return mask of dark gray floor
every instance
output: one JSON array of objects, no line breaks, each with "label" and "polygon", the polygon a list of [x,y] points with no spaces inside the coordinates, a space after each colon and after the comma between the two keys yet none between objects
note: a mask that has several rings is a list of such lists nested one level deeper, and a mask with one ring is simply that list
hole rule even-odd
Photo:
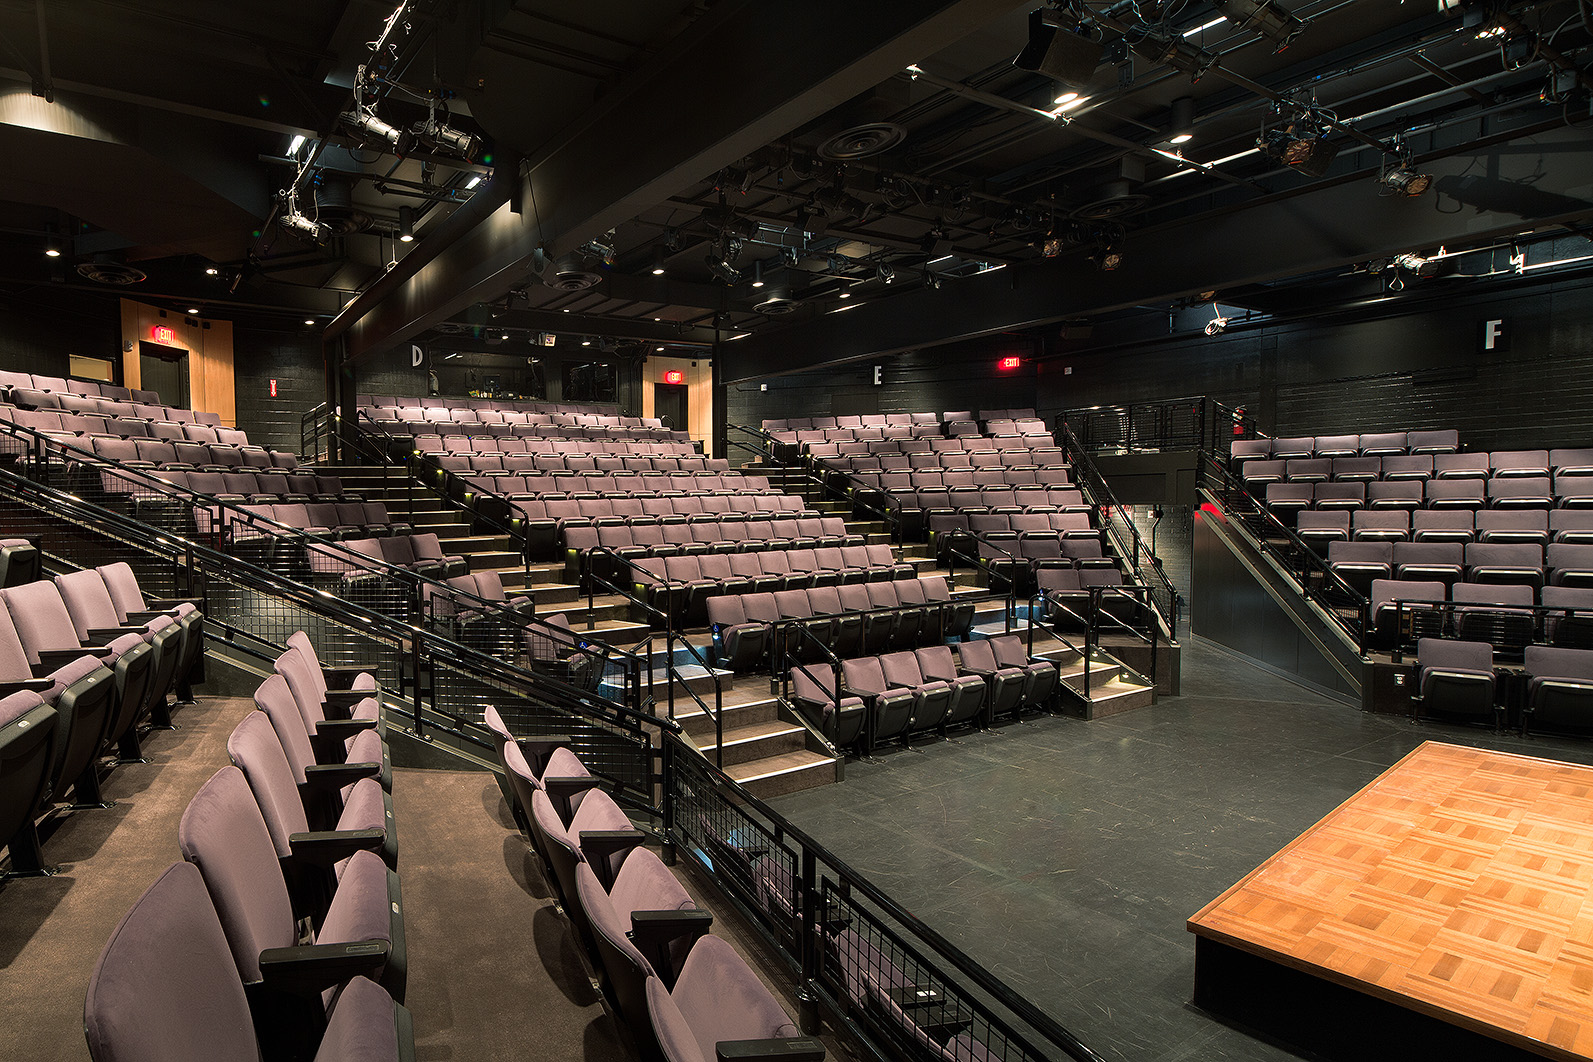
[{"label": "dark gray floor", "polygon": [[1108,1058],[1128,1060],[1284,1059],[1292,1055],[1208,1018],[1190,1007],[1194,940],[1184,927],[1188,917],[1420,743],[1428,738],[1593,764],[1593,743],[1493,736],[1485,731],[1372,716],[1327,700],[1198,640],[1185,648],[1182,695],[1136,712],[1091,722],[1055,716],[848,765],[845,783],[777,799],[774,806]]}]

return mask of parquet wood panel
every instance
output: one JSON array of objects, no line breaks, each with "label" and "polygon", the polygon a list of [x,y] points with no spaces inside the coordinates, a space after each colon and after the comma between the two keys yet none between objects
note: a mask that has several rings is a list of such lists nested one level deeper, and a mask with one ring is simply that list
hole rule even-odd
[{"label": "parquet wood panel", "polygon": [[1191,918],[1189,931],[1554,1058],[1593,1058],[1593,768],[1427,741]]}]

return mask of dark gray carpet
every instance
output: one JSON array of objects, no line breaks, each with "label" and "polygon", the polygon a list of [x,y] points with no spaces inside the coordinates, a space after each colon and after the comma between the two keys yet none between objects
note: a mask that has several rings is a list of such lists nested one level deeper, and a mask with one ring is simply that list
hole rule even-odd
[{"label": "dark gray carpet", "polygon": [[1108,1058],[1143,1060],[1227,1059],[1268,1060],[1293,1057],[1190,1009],[1194,942],[1185,919],[1420,743],[1428,738],[1593,764],[1593,743],[1493,736],[1484,731],[1375,717],[1328,701],[1199,641],[1184,654],[1183,695],[1125,715],[1089,722],[1058,716],[886,754],[875,763],[848,763],[846,783],[778,798],[773,805]]}]

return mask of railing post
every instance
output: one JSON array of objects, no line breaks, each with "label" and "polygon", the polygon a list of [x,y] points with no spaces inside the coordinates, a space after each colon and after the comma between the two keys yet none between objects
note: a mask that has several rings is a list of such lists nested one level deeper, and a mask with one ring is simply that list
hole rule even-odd
[{"label": "railing post", "polygon": [[660,789],[663,839],[661,853],[661,858],[666,865],[673,866],[677,858],[676,815],[674,789],[675,770],[673,741],[666,735],[661,738],[661,774],[658,782]]},{"label": "railing post", "polygon": [[817,995],[814,989],[818,975],[818,950],[816,937],[819,932],[819,898],[817,894],[817,879],[816,856],[805,843],[802,847],[800,874],[801,916],[799,920],[798,941],[802,981],[797,989],[799,1026],[804,1035],[815,1036],[820,1032],[821,1026]]}]

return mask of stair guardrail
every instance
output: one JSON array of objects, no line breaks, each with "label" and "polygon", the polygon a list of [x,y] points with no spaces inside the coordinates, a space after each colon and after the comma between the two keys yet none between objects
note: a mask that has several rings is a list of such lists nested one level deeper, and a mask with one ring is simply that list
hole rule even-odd
[{"label": "stair guardrail", "polygon": [[1075,480],[1084,496],[1102,515],[1102,532],[1113,540],[1116,553],[1129,567],[1140,584],[1151,588],[1150,606],[1164,625],[1169,640],[1176,640],[1182,597],[1163,569],[1162,561],[1153,553],[1130,519],[1111,520],[1112,513],[1127,513],[1127,509],[1118,502],[1090,455],[1065,422],[1058,426],[1062,445],[1074,470]]},{"label": "stair guardrail", "polygon": [[1284,524],[1245,488],[1222,461],[1207,452],[1201,459],[1202,486],[1241,527],[1260,552],[1274,559],[1307,598],[1326,614],[1353,640],[1360,655],[1366,655],[1369,624],[1369,600],[1334,572],[1324,558],[1302,540],[1293,529]]}]

